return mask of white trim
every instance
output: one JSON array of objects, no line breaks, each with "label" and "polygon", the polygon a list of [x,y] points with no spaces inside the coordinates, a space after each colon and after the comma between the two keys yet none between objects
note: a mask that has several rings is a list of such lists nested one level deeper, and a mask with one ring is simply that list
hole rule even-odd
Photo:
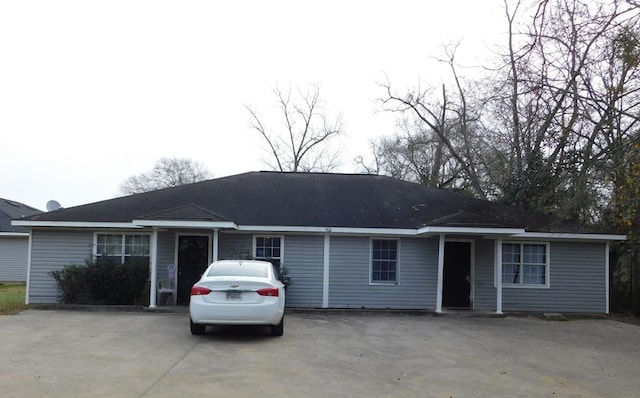
[{"label": "white trim", "polygon": [[426,226],[416,230],[416,235],[427,234],[440,234],[444,233],[451,234],[471,234],[502,235],[511,235],[525,233],[525,229],[517,228],[486,228],[464,227],[452,227],[430,226]]},{"label": "white trim", "polygon": [[605,313],[608,315],[610,311],[610,286],[609,282],[610,264],[610,242],[606,242],[605,247],[605,300],[606,298],[605,305]]},{"label": "white trim", "polygon": [[[119,231],[107,231],[102,230],[98,231],[93,231],[93,239],[92,256],[94,260],[98,258],[97,251],[97,239],[98,235],[119,235],[121,238],[121,247],[122,251],[120,254],[121,259],[121,263],[124,263],[127,257],[125,253],[126,249],[126,236],[149,236],[151,241],[153,230],[150,232],[141,232]],[[151,257],[151,253],[149,253],[149,257]],[[109,257],[115,257],[113,256],[106,256]]]},{"label": "white trim", "polygon": [[[445,239],[445,247],[447,242],[458,242],[469,243],[470,251],[470,260],[469,258],[470,266],[470,276],[469,274],[470,282],[469,280],[470,286],[470,309],[475,309],[475,247],[475,239],[461,239],[451,238],[449,239]],[[443,270],[444,273],[444,267]]]},{"label": "white trim", "polygon": [[601,240],[622,241],[627,239],[626,235],[612,234],[557,233],[537,232],[527,232],[521,228],[485,228],[429,226],[415,229],[411,228],[363,228],[315,226],[243,225],[239,225],[230,221],[199,221],[177,220],[143,220],[135,219],[130,222],[103,222],[81,221],[46,221],[12,220],[12,225],[16,226],[37,227],[93,228],[118,228],[133,229],[147,227],[170,227],[220,229],[232,229],[240,231],[271,233],[282,233],[286,232],[299,233],[323,233],[361,235],[388,235],[405,236],[432,235],[444,233],[451,234],[494,235],[508,236],[512,238],[532,239],[585,240]]},{"label": "white trim", "polygon": [[374,228],[360,228],[338,227],[325,227],[303,226],[257,226],[253,225],[241,226],[240,224],[237,228],[238,231],[244,231],[259,232],[267,234],[273,232],[316,233],[330,233],[333,235],[339,234],[360,235],[384,235],[417,236],[417,229]]},{"label": "white trim", "polygon": [[[284,241],[285,235],[257,234],[254,234],[252,238],[253,247],[252,248],[252,259],[267,259],[268,257],[256,257],[257,241],[256,243],[257,238],[280,238],[280,267],[284,266]],[[270,258],[276,258],[275,256]]]},{"label": "white trim", "polygon": [[[368,240],[370,241],[369,250],[369,285],[378,286],[400,286],[400,268],[401,246],[401,242],[400,238],[390,238],[376,237],[372,237]],[[396,256],[396,281],[373,281],[372,277],[373,269],[373,240],[386,241],[397,241]]]},{"label": "white trim", "polygon": [[212,252],[212,256],[211,260],[214,261],[218,261],[219,255],[219,231],[218,229],[214,229],[213,233]]},{"label": "white trim", "polygon": [[30,291],[31,268],[32,262],[32,232],[28,232],[28,242],[27,265],[27,272],[25,299],[25,304],[29,304],[30,300],[29,301]]},{"label": "white trim", "polygon": [[[551,249],[550,242],[534,241],[508,240],[509,239],[503,240],[501,238],[502,244],[536,245],[545,245],[545,255],[546,259],[545,268],[545,284],[524,284],[504,283],[502,280],[502,271],[498,274],[494,275],[494,286],[497,287],[497,283],[500,282],[503,288],[514,289],[550,289],[551,257]],[[501,248],[501,267],[504,262],[502,258],[502,245]],[[523,261],[521,260],[521,266]]]},{"label": "white trim", "polygon": [[128,222],[96,222],[74,221],[26,221],[14,220],[11,225],[18,226],[43,227],[81,228],[112,228],[135,229],[140,229],[141,227]]},{"label": "white trim", "polygon": [[495,242],[495,255],[496,271],[500,277],[497,278],[496,289],[496,314],[503,314],[503,295],[502,272],[502,262],[503,258],[502,253],[502,239],[498,238]]},{"label": "white trim", "polygon": [[623,241],[627,239],[626,235],[606,234],[587,234],[565,233],[556,233],[534,232],[526,232],[512,235],[510,238],[521,238],[544,239],[550,239],[567,240],[571,239],[584,240],[596,240],[619,241]]},{"label": "white trim", "polygon": [[445,239],[445,234],[439,234],[438,257],[438,270],[437,279],[436,302],[436,313],[442,313],[442,299],[443,283],[444,261]]},{"label": "white trim", "polygon": [[323,285],[322,308],[329,308],[329,287],[330,265],[330,235],[325,233],[324,238],[324,248],[323,271]]},{"label": "white trim", "polygon": [[23,237],[28,238],[30,234],[28,233],[10,232],[0,232],[0,237]]},{"label": "white trim", "polygon": [[151,273],[150,278],[150,295],[149,308],[156,308],[157,306],[156,298],[157,290],[157,263],[158,231],[157,227],[152,229],[150,244],[150,261],[149,261]]},{"label": "white trim", "polygon": [[227,228],[236,229],[237,227],[236,223],[225,221],[201,221],[179,220],[139,220],[135,219],[131,221],[133,225],[141,227],[161,227],[184,228],[204,228],[208,229]]}]

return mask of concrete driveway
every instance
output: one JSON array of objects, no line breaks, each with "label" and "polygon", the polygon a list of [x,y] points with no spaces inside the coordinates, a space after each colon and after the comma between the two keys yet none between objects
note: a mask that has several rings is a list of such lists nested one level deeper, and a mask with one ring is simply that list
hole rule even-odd
[{"label": "concrete driveway", "polygon": [[475,397],[516,396],[627,397],[640,395],[640,327],[608,320],[547,321],[529,318],[487,319],[378,314],[286,314],[284,337],[274,339],[262,328],[212,328],[206,336],[192,337],[188,330],[188,314],[166,314],[29,310],[18,315],[0,317],[0,395],[14,397],[322,397],[330,396],[371,397]]}]

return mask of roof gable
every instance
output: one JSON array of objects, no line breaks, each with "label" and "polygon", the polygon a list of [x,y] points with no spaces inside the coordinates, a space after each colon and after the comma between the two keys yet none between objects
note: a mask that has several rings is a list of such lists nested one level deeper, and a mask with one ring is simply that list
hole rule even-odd
[{"label": "roof gable", "polygon": [[28,232],[28,228],[13,226],[11,224],[11,219],[18,219],[34,215],[35,214],[41,213],[41,211],[19,202],[13,201],[8,199],[0,198],[0,232]]}]

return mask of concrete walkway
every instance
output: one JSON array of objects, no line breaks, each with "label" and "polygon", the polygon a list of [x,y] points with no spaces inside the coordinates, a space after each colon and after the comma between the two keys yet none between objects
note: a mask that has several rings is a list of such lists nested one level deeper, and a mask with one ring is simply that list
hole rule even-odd
[{"label": "concrete walkway", "polygon": [[192,337],[188,329],[188,313],[152,313],[53,311],[29,310],[18,315],[0,317],[0,329],[4,333],[0,345],[0,395],[10,397],[168,397],[195,396],[218,397],[497,397],[631,397],[640,394],[640,327],[610,320],[579,320],[562,322],[523,318],[444,318],[420,315],[289,313],[285,321],[285,335],[280,338],[271,337],[264,328],[211,328],[206,336]]}]

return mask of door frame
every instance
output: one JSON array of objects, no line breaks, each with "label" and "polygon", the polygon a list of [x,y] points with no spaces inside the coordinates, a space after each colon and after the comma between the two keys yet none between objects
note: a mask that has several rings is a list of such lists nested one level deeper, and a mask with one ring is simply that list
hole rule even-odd
[{"label": "door frame", "polygon": [[[470,267],[470,297],[469,295],[470,304],[469,309],[473,310],[475,307],[475,239],[467,238],[445,238],[445,247],[447,242],[456,242],[469,243],[470,247],[470,257],[469,261]],[[444,260],[444,264],[446,267],[446,257]],[[443,289],[444,291],[444,284]]]},{"label": "door frame", "polygon": [[195,232],[191,233],[187,231],[179,231],[175,233],[174,246],[174,263],[176,266],[176,276],[175,285],[177,290],[179,283],[179,269],[180,265],[178,260],[179,252],[179,240],[181,236],[204,236],[208,238],[207,253],[208,265],[212,262],[213,233],[204,232]]}]

